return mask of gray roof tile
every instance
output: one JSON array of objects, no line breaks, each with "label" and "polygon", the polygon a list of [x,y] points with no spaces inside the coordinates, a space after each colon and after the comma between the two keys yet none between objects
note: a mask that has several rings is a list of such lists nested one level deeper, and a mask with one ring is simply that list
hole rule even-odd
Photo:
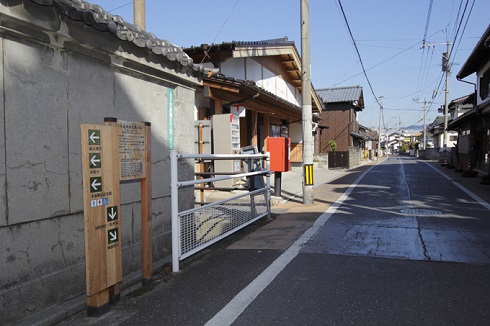
[{"label": "gray roof tile", "polygon": [[111,14],[103,9],[101,6],[92,4],[83,0],[29,0],[35,3],[44,6],[51,6],[61,14],[75,21],[81,21],[88,25],[102,32],[108,32],[123,41],[131,42],[141,48],[146,48],[156,54],[161,55],[171,61],[176,61],[184,67],[188,67],[194,71],[202,73],[209,73],[211,70],[199,64],[194,64],[192,59],[185,53],[181,47],[172,44],[168,41],[159,39],[153,34],[143,30],[140,26],[131,24],[125,21],[119,16]]},{"label": "gray roof tile", "polygon": [[320,89],[315,90],[324,103],[331,103],[350,102],[359,101],[361,97],[362,91],[362,86],[353,86],[349,87],[328,88]]}]

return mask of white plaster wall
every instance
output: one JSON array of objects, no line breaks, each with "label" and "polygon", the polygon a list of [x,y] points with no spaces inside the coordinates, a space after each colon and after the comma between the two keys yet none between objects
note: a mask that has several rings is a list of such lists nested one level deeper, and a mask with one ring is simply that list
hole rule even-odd
[{"label": "white plaster wall", "polygon": [[301,105],[301,95],[295,87],[288,83],[280,76],[265,67],[255,60],[246,58],[238,58],[234,59],[230,59],[223,63],[221,63],[220,71],[225,75],[234,77],[240,79],[255,81],[258,86],[279,97],[297,105]]},{"label": "white plaster wall", "polygon": [[247,80],[251,80],[256,82],[258,86],[263,87],[262,78],[263,80],[262,69],[262,65],[260,64],[256,61],[252,59],[246,59],[246,78]]},{"label": "white plaster wall", "polygon": [[282,77],[277,76],[276,79],[276,95],[279,97],[287,100],[290,101],[290,99],[288,99],[288,89],[287,84],[284,79],[280,78]]},{"label": "white plaster wall", "polygon": [[278,93],[277,92],[276,85],[276,78],[277,78],[275,74],[269,70],[267,68],[263,67],[263,77],[262,82],[261,80],[264,89],[274,94]]},{"label": "white plaster wall", "polygon": [[301,106],[301,96],[299,96],[299,100],[298,101],[297,94],[299,94],[300,95],[298,91],[293,85],[289,84],[287,84],[287,90],[286,99],[296,105]]},{"label": "white plaster wall", "polygon": [[245,79],[245,59],[243,58],[237,58],[233,59],[229,59],[226,61],[221,63],[220,70],[220,72],[227,76],[233,77],[239,79]]}]

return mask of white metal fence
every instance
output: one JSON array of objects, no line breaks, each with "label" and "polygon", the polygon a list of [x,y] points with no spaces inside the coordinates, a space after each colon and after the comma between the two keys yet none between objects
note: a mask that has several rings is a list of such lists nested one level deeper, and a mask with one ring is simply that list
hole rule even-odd
[{"label": "white metal fence", "polygon": [[[226,237],[265,216],[270,216],[270,171],[267,164],[268,154],[241,154],[229,155],[217,154],[213,155],[201,154],[180,154],[176,151],[171,151],[171,188],[172,232],[172,264],[174,273],[179,271],[179,262],[188,257]],[[262,188],[247,191],[235,196],[180,212],[178,207],[179,199],[179,189],[196,185],[234,178],[256,178],[257,176],[267,178]],[[188,180],[182,181],[178,180],[179,172],[179,163],[180,159],[209,160],[249,160],[248,166],[253,167],[258,165],[249,162],[258,160],[263,162],[257,166],[263,167],[252,171],[238,174],[222,175],[212,178]]]}]

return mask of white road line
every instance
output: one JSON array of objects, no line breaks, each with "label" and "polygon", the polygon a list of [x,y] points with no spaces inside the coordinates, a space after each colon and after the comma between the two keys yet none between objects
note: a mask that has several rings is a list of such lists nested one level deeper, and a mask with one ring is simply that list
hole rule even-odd
[{"label": "white road line", "polygon": [[298,254],[302,248],[319,230],[328,220],[331,216],[338,209],[361,180],[374,166],[372,166],[361,175],[346,191],[340,198],[327,209],[301,237],[297,240],[280,256],[254,280],[231,300],[228,304],[204,325],[211,326],[215,326],[231,325],[236,319],[275,278]]},{"label": "white road line", "polygon": [[434,167],[430,164],[426,162],[423,163],[425,163],[433,169],[439,173],[445,178],[450,181],[456,186],[468,195],[485,208],[490,211],[490,204],[478,196],[467,189],[459,183],[445,174]]}]

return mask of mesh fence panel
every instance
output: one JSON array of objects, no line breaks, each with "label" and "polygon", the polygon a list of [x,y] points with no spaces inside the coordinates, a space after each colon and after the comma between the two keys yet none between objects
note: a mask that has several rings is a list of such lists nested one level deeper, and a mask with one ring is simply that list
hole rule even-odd
[{"label": "mesh fence panel", "polygon": [[234,232],[256,220],[261,217],[265,216],[270,211],[266,193],[266,189],[237,198],[215,204],[208,205],[201,208],[179,213],[181,235],[180,246],[180,254],[181,258],[187,257],[193,252],[200,250],[209,245],[215,242],[227,234]]}]

